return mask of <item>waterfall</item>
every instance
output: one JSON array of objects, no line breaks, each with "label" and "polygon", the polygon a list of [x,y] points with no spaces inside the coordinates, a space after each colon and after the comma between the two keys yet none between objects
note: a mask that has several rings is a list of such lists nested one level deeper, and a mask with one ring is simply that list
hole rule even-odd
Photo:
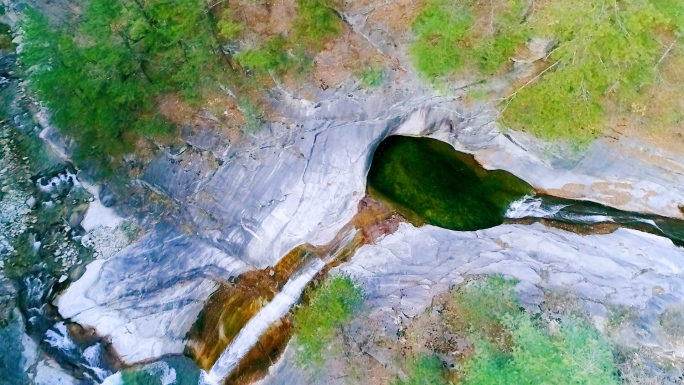
[{"label": "waterfall", "polygon": [[200,384],[217,384],[229,376],[241,360],[258,341],[262,334],[275,322],[287,314],[292,306],[297,302],[306,286],[325,265],[321,259],[314,258],[290,279],[268,305],[261,309],[242,329],[228,347],[220,356],[208,373],[203,371],[200,378]]},{"label": "waterfall", "polygon": [[98,378],[101,381],[112,375],[111,371],[103,369],[103,349],[101,344],[99,342],[87,348],[83,352],[83,357],[86,363],[85,367],[93,371],[93,372]]},{"label": "waterfall", "polygon": [[68,355],[71,355],[77,348],[74,342],[70,338],[68,333],[67,328],[64,322],[59,322],[54,325],[55,330],[49,329],[45,334],[45,341],[53,347],[59,350]]}]

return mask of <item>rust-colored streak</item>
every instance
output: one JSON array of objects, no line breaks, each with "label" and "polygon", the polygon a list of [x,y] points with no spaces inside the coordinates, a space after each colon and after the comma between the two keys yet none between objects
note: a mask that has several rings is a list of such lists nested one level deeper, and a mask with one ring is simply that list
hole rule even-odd
[{"label": "rust-colored streak", "polygon": [[[271,301],[307,257],[323,257],[334,255],[335,257],[311,282],[302,297],[302,302],[307,303],[311,291],[322,283],[329,270],[354,255],[355,251],[363,245],[373,243],[384,235],[393,233],[404,219],[385,203],[367,195],[359,204],[357,213],[330,244],[314,248],[308,244],[295,248],[274,267],[242,274],[235,283],[225,283],[211,297],[189,334],[186,353],[195,359],[201,368],[208,371],[245,325],[264,306]],[[243,358],[237,368],[225,382],[227,384],[245,384],[253,382],[264,376],[282,352],[290,339],[292,331],[292,317],[288,315],[272,326],[261,337],[258,344]],[[350,240],[345,241],[345,235],[356,229],[356,235]]]},{"label": "rust-colored streak", "polygon": [[244,273],[233,283],[225,283],[213,294],[189,333],[186,353],[195,359],[203,370],[209,370],[221,354],[250,319],[277,294],[304,259],[308,250],[307,246],[301,246],[294,249],[283,258],[275,267]]}]

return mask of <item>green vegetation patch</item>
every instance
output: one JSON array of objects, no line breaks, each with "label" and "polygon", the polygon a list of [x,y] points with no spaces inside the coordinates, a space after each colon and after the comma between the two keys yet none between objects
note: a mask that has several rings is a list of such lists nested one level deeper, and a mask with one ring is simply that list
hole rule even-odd
[{"label": "green vegetation patch", "polygon": [[54,122],[79,143],[75,157],[78,162],[93,158],[107,163],[114,156],[130,151],[138,137],[160,137],[172,132],[171,127],[156,111],[155,97],[163,93],[179,93],[189,102],[200,102],[205,91],[217,88],[217,82],[224,74],[212,27],[205,11],[205,3],[199,0],[179,0],[172,2],[153,0],[142,2],[131,0],[90,0],[79,25],[53,29],[46,17],[35,10],[27,8],[22,26],[24,33],[21,60],[29,69],[29,76],[38,94],[52,109]]},{"label": "green vegetation patch", "polygon": [[604,131],[608,115],[633,110],[641,95],[657,81],[657,65],[673,39],[682,37],[684,21],[682,2],[675,0],[554,0],[529,5],[526,1],[429,0],[412,26],[417,39],[409,50],[418,70],[431,81],[442,79],[460,71],[488,76],[499,73],[506,68],[514,54],[532,37],[551,39],[554,47],[537,72],[540,76],[525,84],[521,84],[502,101],[502,121],[511,128],[527,131],[543,139],[568,142],[573,148],[583,148]]},{"label": "green vegetation patch", "polygon": [[297,0],[299,8],[297,17],[293,26],[296,39],[312,46],[317,50],[322,49],[325,41],[338,35],[342,30],[342,22],[336,10],[334,1],[330,0]]},{"label": "green vegetation patch", "polygon": [[446,385],[448,383],[444,376],[445,370],[441,360],[437,356],[431,355],[419,355],[410,359],[409,359],[405,368],[408,379],[405,381],[400,380],[395,383],[395,385]]},{"label": "green vegetation patch", "polygon": [[549,57],[548,64],[556,67],[544,74],[540,80],[521,90],[513,97],[503,115],[503,122],[512,128],[525,130],[545,139],[556,140],[567,140],[579,147],[585,146],[604,130],[604,118],[613,104],[618,109],[628,110],[641,92],[654,82],[656,73],[655,66],[664,51],[659,32],[674,29],[667,17],[654,6],[657,1],[623,0],[618,2],[599,0],[583,0],[579,1],[556,1],[538,11],[532,21],[536,34],[557,39],[557,47]]},{"label": "green vegetation patch", "polygon": [[381,86],[384,82],[384,72],[382,68],[377,67],[373,66],[369,66],[362,71],[360,75],[362,85],[367,88],[375,88]]},{"label": "green vegetation patch", "polygon": [[[520,27],[524,17],[524,2],[519,0],[495,1],[484,2],[475,0],[429,0],[414,22],[413,30],[416,35],[416,40],[410,51],[414,63],[419,71],[432,81],[444,76],[451,75],[469,65],[476,67],[484,74],[493,74],[500,70],[501,66],[508,61],[510,56],[527,38],[529,34],[528,30]],[[484,17],[478,14],[486,14],[486,22]]]},{"label": "green vegetation patch", "polygon": [[[619,384],[612,346],[585,319],[577,316],[563,315],[558,323],[551,325],[526,312],[521,308],[514,290],[516,282],[495,276],[468,281],[454,289],[441,316],[447,326],[445,331],[466,339],[471,346],[460,360],[459,383],[470,385],[519,384],[587,384],[597,385]],[[434,359],[432,365],[423,357],[419,369],[422,378],[438,378],[427,382],[412,381],[402,383],[445,383],[447,378],[444,368]],[[414,372],[414,363],[408,362],[409,372]]]},{"label": "green vegetation patch", "polygon": [[324,351],[332,341],[339,327],[350,321],[354,312],[359,308],[363,300],[363,291],[349,276],[339,275],[330,278],[319,287],[312,292],[309,301],[306,305],[299,308],[294,312],[294,321],[298,344],[297,357],[298,362],[304,365],[322,366],[324,362]]},{"label": "green vegetation patch", "polygon": [[505,213],[511,202],[533,192],[531,186],[507,172],[498,170],[488,171],[479,166],[472,156],[455,151],[450,145],[434,139],[392,136],[383,141],[375,152],[373,160],[368,176],[368,185],[371,193],[376,193],[396,204],[403,215],[419,224],[421,220],[437,226],[455,230],[468,231],[492,227],[503,223]]}]

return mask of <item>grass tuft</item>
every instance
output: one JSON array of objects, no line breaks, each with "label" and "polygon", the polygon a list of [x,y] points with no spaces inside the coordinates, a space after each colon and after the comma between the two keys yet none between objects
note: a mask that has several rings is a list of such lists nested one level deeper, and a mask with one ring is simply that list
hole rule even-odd
[{"label": "grass tuft", "polygon": [[325,360],[323,352],[331,342],[338,328],[351,320],[352,315],[361,306],[363,299],[363,293],[361,289],[348,275],[338,275],[329,279],[320,287],[314,290],[308,303],[294,311],[294,320],[299,348],[297,352],[297,361],[303,365],[322,366]]}]

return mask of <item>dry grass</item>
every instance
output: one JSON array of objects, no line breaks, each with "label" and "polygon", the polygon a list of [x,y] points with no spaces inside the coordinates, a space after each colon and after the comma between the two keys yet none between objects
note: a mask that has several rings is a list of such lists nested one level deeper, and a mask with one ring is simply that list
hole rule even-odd
[{"label": "dry grass", "polygon": [[426,2],[426,0],[398,0],[396,1],[384,2],[373,10],[368,20],[369,24],[382,24],[387,26],[392,32],[403,32],[410,29],[417,16]]},{"label": "dry grass", "polygon": [[314,79],[316,86],[325,89],[329,87],[335,87],[341,84],[350,77],[359,73],[371,66],[384,66],[386,61],[365,39],[346,26],[342,34],[336,39],[326,44],[325,49],[316,55],[314,61],[316,65],[314,72]]},{"label": "dry grass", "polygon": [[655,84],[647,88],[639,100],[628,106],[626,111],[619,111],[617,106],[613,106],[610,122],[613,131],[628,137],[637,138],[651,145],[679,154],[684,154],[684,97],[684,81],[684,42],[676,41],[668,54],[658,66],[658,77]]}]

